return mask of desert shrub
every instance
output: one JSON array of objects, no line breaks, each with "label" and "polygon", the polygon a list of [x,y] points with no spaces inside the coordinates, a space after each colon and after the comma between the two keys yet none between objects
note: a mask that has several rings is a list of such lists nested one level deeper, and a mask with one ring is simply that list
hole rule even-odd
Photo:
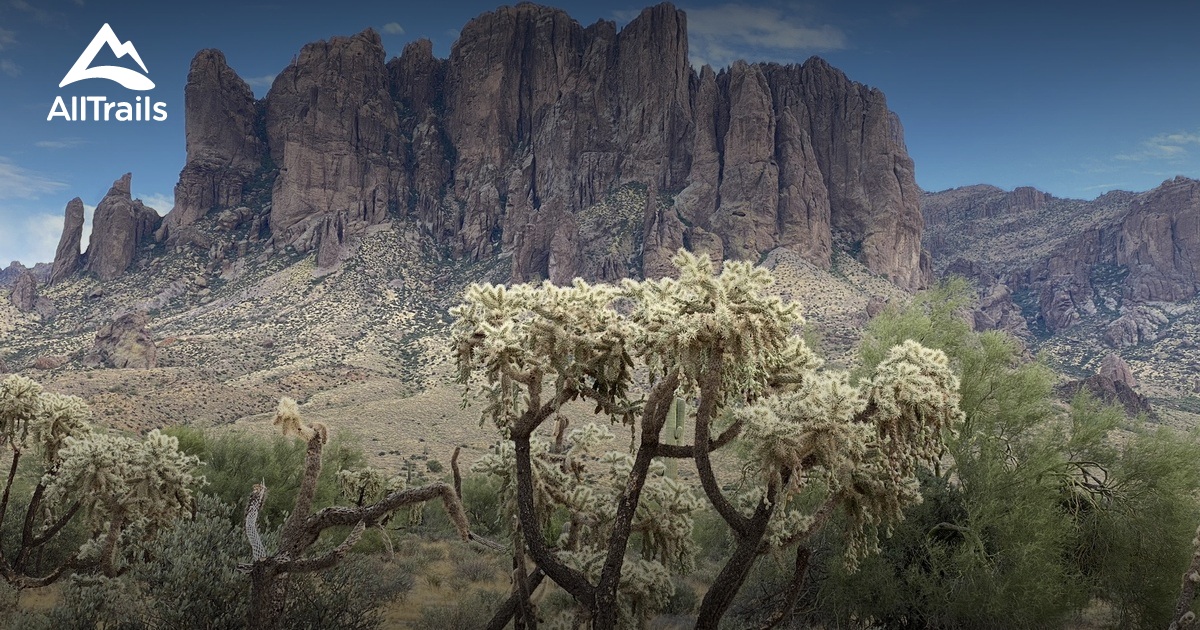
[{"label": "desert shrub", "polygon": [[480,547],[453,546],[450,550],[449,556],[454,575],[459,576],[469,582],[478,582],[488,580],[496,576],[506,559],[499,556]]},{"label": "desert shrub", "polygon": [[415,630],[475,630],[486,627],[497,605],[505,595],[482,589],[477,589],[450,604],[426,606],[422,609],[420,618],[414,624]]},{"label": "desert shrub", "polygon": [[[1052,372],[1037,363],[1021,361],[1018,343],[999,332],[975,333],[959,316],[971,302],[963,284],[950,283],[915,299],[907,309],[887,311],[872,322],[861,352],[867,366],[895,341],[908,338],[945,350],[960,378],[961,406],[967,417],[937,470],[919,475],[923,502],[909,507],[877,556],[865,559],[857,572],[848,571],[839,560],[844,550],[837,537],[826,537],[813,567],[814,586],[807,592],[808,621],[842,626],[865,618],[882,627],[971,628],[1025,628],[1061,626],[1098,599],[1112,607],[1116,626],[1128,628],[1165,626],[1191,547],[1200,481],[1200,442],[1194,437],[1167,430],[1148,431],[1124,419],[1123,411],[1101,405],[1082,394],[1065,409],[1051,397]],[[782,589],[782,578],[766,575],[765,594]],[[1118,429],[1128,435],[1123,447],[1110,437]]]},{"label": "desert shrub", "polygon": [[487,475],[469,474],[462,479],[462,501],[472,527],[472,531],[488,536],[499,537],[506,536],[511,530],[511,525],[505,517],[505,512],[501,503],[502,485],[498,479]]},{"label": "desert shrub", "polygon": [[[245,628],[250,579],[236,570],[238,563],[246,560],[250,550],[241,526],[230,523],[235,509],[211,496],[199,495],[195,517],[180,519],[175,528],[165,531],[143,549],[148,560],[134,564],[121,578],[75,577],[64,586],[62,602],[38,621],[54,628],[197,629]],[[289,600],[280,628],[374,628],[380,625],[379,607],[412,589],[412,576],[379,557],[352,554],[329,572],[293,575]],[[268,543],[278,536],[269,534]]]},{"label": "desert shrub", "polygon": [[397,566],[378,557],[352,554],[332,569],[319,573],[309,574],[303,579],[293,581],[289,589],[288,605],[281,628],[300,630],[316,630],[336,627],[341,630],[367,630],[379,627],[382,622],[381,606],[406,594],[414,585],[412,576],[400,571]]},{"label": "desert shrub", "polygon": [[[174,427],[165,432],[179,439],[181,451],[199,457],[202,463],[199,470],[208,482],[201,490],[231,505],[244,505],[249,485],[261,481],[271,489],[260,517],[270,527],[281,524],[300,486],[305,454],[305,443],[278,435],[270,437],[247,433],[213,433],[190,427]],[[335,477],[340,470],[360,468],[365,460],[361,450],[350,437],[336,433],[324,450],[325,464],[322,470],[314,503],[319,508],[333,504],[337,497],[338,489]]]}]

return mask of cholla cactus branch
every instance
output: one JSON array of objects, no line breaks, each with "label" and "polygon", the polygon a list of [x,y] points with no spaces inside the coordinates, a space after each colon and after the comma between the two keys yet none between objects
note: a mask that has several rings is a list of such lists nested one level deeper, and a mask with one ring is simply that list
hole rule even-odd
[{"label": "cholla cactus branch", "polygon": [[[122,572],[122,545],[132,538],[131,532],[151,536],[191,509],[191,489],[198,480],[192,474],[198,460],[180,453],[175,439],[154,430],[140,440],[94,431],[90,424],[91,413],[82,399],[46,392],[35,381],[13,375],[0,382],[0,443],[7,445],[11,458],[0,501],[0,521],[8,520],[15,478],[23,468],[31,464],[39,473],[23,509],[18,546],[9,554],[0,553],[0,576],[17,589],[45,586],[72,572],[102,572],[112,576]],[[66,561],[42,575],[30,575],[33,553],[61,539],[62,533],[74,522],[86,540]]]},{"label": "cholla cactus branch", "polygon": [[365,521],[360,521],[339,546],[322,556],[316,558],[290,561],[280,563],[279,567],[280,571],[292,573],[312,572],[332,568],[342,559],[361,538],[366,529]]},{"label": "cholla cactus branch", "polygon": [[1193,542],[1194,550],[1191,562],[1182,577],[1181,591],[1174,609],[1171,622],[1168,630],[1180,630],[1184,628],[1191,627],[1195,624],[1196,614],[1191,610],[1196,594],[1197,587],[1200,583],[1200,528],[1198,528]]},{"label": "cholla cactus branch", "polygon": [[742,515],[721,490],[713,469],[710,456],[710,437],[711,425],[715,417],[720,399],[721,375],[725,359],[723,351],[718,349],[709,360],[707,367],[700,376],[700,398],[694,434],[694,456],[701,484],[712,505],[722,517],[738,534],[745,535],[750,531],[749,519]]},{"label": "cholla cactus branch", "polygon": [[[708,451],[712,453],[731,443],[739,437],[744,426],[744,421],[739,418],[715,439],[710,439]],[[657,456],[666,458],[691,459],[695,458],[695,445],[679,445],[663,443],[658,445]]]},{"label": "cholla cactus branch", "polygon": [[244,522],[244,527],[252,552],[252,561],[258,561],[264,559],[267,555],[258,527],[258,520],[259,514],[265,503],[267,492],[266,484],[260,483],[254,486],[247,505]]},{"label": "cholla cactus branch", "polygon": [[281,536],[281,552],[297,555],[310,545],[302,542],[306,537],[304,533],[304,520],[311,512],[317,488],[317,484],[322,466],[322,452],[325,441],[323,434],[309,428],[309,435],[302,479],[297,495],[294,507],[284,524]]},{"label": "cholla cactus branch", "polygon": [[[470,538],[468,521],[458,496],[452,487],[444,483],[436,483],[417,488],[403,488],[402,480],[397,477],[387,479],[378,471],[341,471],[338,476],[344,494],[349,490],[360,499],[354,507],[332,506],[313,513],[313,504],[320,472],[323,449],[328,440],[328,433],[323,424],[305,424],[294,401],[283,399],[274,423],[286,433],[305,437],[307,444],[302,480],[293,509],[282,529],[278,551],[272,555],[264,548],[256,523],[268,489],[262,484],[256,484],[251,494],[246,513],[246,533],[252,549],[253,561],[238,568],[251,574],[251,603],[247,621],[248,626],[255,629],[275,628],[286,603],[287,574],[325,570],[334,566],[355,546],[368,527],[378,526],[400,508],[440,498],[464,542]],[[337,526],[353,526],[352,531],[338,547],[318,557],[308,559],[304,555],[326,529]]]},{"label": "cholla cactus branch", "polygon": [[514,588],[513,592],[500,606],[488,623],[485,630],[503,630],[508,627],[518,613],[522,602],[527,601],[529,596],[521,593],[531,593],[541,585],[545,577],[545,573],[539,568],[535,568],[528,576],[526,589]]}]

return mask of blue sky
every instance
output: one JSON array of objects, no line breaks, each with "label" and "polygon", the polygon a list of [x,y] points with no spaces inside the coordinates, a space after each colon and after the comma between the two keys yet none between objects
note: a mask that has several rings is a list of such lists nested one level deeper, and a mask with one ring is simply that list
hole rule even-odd
[{"label": "blue sky", "polygon": [[[1091,198],[1112,189],[1146,190],[1175,175],[1200,176],[1200,3],[1181,0],[1134,2],[912,0],[893,2],[843,0],[732,2],[721,0],[678,0],[688,13],[692,62],[722,66],[737,58],[795,62],[820,54],[854,79],[882,89],[903,122],[919,185],[930,191],[983,182],[1005,187],[1031,185],[1063,197]],[[67,200],[80,195],[90,210],[120,174],[133,172],[133,193],[165,214],[172,204],[173,185],[184,162],[183,87],[191,57],[201,48],[219,47],[260,97],[304,43],[373,27],[381,32],[389,56],[399,54],[405,43],[422,36],[433,40],[436,54],[445,57],[462,26],[472,17],[498,6],[498,2],[289,2],[213,0],[207,3],[125,2],[94,0],[0,0],[0,266],[15,258],[27,263],[52,259]],[[137,94],[107,81],[84,81],[60,89],[57,84],[106,21],[122,41],[133,41],[157,87],[147,94],[168,105],[168,121],[158,123],[46,121],[55,95],[105,95],[111,100],[132,101]],[[585,25],[606,18],[624,25],[644,4],[636,2],[589,3],[565,0],[556,3]]]}]

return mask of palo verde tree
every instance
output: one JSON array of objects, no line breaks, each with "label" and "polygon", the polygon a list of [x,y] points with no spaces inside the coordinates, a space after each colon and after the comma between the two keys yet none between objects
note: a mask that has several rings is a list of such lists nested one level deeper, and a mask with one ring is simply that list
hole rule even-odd
[{"label": "palo verde tree", "polygon": [[1125,417],[1125,412],[1080,394],[1064,406],[1053,395],[1054,373],[1045,365],[1024,359],[1021,344],[1001,331],[976,332],[963,315],[974,309],[975,291],[961,280],[951,280],[875,317],[866,329],[860,353],[864,375],[886,358],[894,345],[908,339],[944,350],[959,376],[963,422],[946,446],[949,455],[933,474],[921,474],[922,504],[910,507],[879,553],[865,559],[858,573],[847,573],[836,561],[843,544],[830,535],[816,569],[824,578],[806,596],[819,602],[799,621],[813,625],[842,626],[869,619],[878,627],[968,628],[1043,628],[1069,625],[1085,609],[1108,612],[1112,628],[1166,628],[1179,587],[1178,577],[1191,555],[1200,484],[1200,444],[1198,436]]},{"label": "palo verde tree", "polygon": [[[181,453],[176,439],[152,430],[143,440],[108,434],[92,427],[88,405],[80,398],[45,392],[39,383],[15,374],[0,382],[0,444],[8,458],[8,469],[0,502],[0,524],[14,526],[13,544],[0,541],[0,571],[11,586],[21,589],[45,586],[70,573],[99,572],[112,577],[123,571],[121,547],[135,537],[146,541],[192,508],[192,490],[199,480],[192,475],[199,460]],[[75,549],[63,549],[66,531],[83,531],[83,542]],[[47,567],[46,556],[54,557]]]},{"label": "palo verde tree", "polygon": [[[470,538],[467,519],[456,491],[447,484],[438,482],[415,488],[405,488],[404,479],[397,477],[388,479],[377,471],[340,471],[339,482],[343,492],[356,503],[352,506],[330,506],[314,512],[314,504],[322,463],[322,452],[328,440],[328,429],[321,423],[305,424],[294,399],[282,398],[273,422],[285,435],[297,435],[307,442],[302,478],[292,511],[282,526],[277,549],[269,555],[258,525],[258,518],[265,502],[267,489],[264,483],[255,484],[249,499],[245,515],[245,528],[252,554],[252,561],[238,567],[251,577],[251,596],[247,619],[248,627],[258,630],[278,627],[287,602],[288,575],[327,570],[337,565],[358,541],[366,529],[384,523],[397,509],[440,498],[464,542]],[[340,544],[320,554],[306,555],[325,531],[337,527],[352,527]]]},{"label": "palo verde tree", "polygon": [[[454,314],[453,336],[460,376],[469,397],[471,377],[478,376],[483,421],[494,423],[504,441],[485,469],[510,479],[524,554],[579,603],[575,623],[598,628],[628,627],[640,621],[640,612],[671,595],[670,572],[687,565],[693,503],[687,490],[661,474],[660,458],[692,459],[704,495],[734,532],[735,549],[701,603],[697,628],[716,628],[758,557],[773,547],[805,542],[838,511],[846,513],[851,559],[873,551],[878,532],[920,498],[915,473],[943,455],[943,438],[959,420],[957,381],[942,353],[907,341],[892,348],[869,376],[854,384],[846,372],[825,370],[798,333],[803,321],[796,307],[770,294],[771,272],[744,262],[729,262],[717,276],[709,259],[681,251],[674,259],[679,277],[596,286],[577,279],[573,285],[471,286]],[[584,401],[602,421],[627,426],[634,434],[627,452],[591,455],[606,437],[606,427],[586,424],[567,435],[570,401]],[[666,444],[660,436],[675,398],[688,401],[692,444]],[[741,484],[719,476],[712,457],[719,450],[748,454]],[[800,543],[792,594],[774,617],[782,620],[797,598],[807,566],[808,547]],[[564,532],[551,531],[553,513],[579,514]],[[537,627],[537,615],[521,613],[524,627]],[[631,553],[631,538],[636,536],[641,554]],[[528,593],[528,585],[518,578],[517,589]]]}]

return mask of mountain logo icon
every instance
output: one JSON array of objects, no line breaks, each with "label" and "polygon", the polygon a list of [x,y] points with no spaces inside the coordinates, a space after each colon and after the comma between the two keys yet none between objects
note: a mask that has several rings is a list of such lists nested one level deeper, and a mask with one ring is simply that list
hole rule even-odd
[{"label": "mountain logo icon", "polygon": [[128,54],[139,65],[145,74],[149,73],[132,42],[121,42],[109,24],[105,23],[98,32],[59,84],[60,88],[79,81],[89,79],[107,79],[118,83],[127,89],[141,91],[151,90],[156,86],[146,75],[124,67],[106,65],[90,67],[96,56],[106,44],[118,59]]}]

